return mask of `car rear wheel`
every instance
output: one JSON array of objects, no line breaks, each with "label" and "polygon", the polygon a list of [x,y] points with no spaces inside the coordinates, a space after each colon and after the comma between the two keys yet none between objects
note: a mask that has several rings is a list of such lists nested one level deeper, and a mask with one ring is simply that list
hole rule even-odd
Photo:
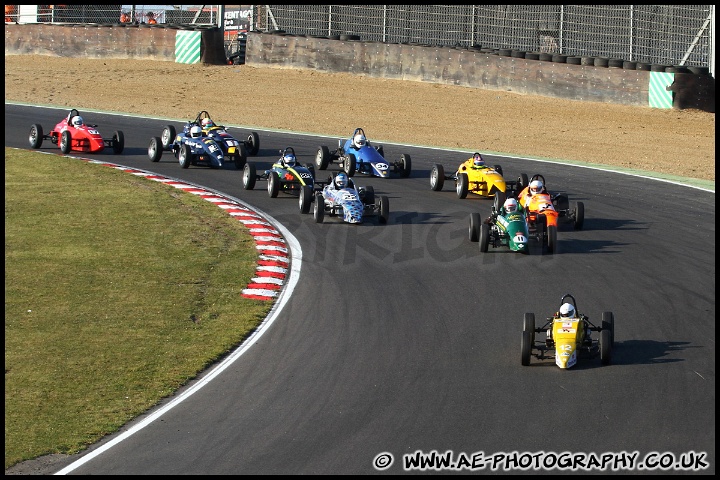
[{"label": "car rear wheel", "polygon": [[260,142],[258,134],[256,132],[252,132],[248,135],[247,142],[248,148],[247,148],[249,156],[255,156],[259,151]]},{"label": "car rear wheel", "polygon": [[584,202],[577,202],[575,207],[574,218],[574,230],[581,230],[583,226],[584,220]]},{"label": "car rear wheel", "polygon": [[314,203],[313,216],[316,223],[322,223],[323,221],[325,210],[323,194],[317,193],[315,197]]},{"label": "car rear wheel", "polygon": [[161,136],[162,144],[163,149],[169,149],[174,141],[176,135],[176,131],[174,126],[170,125],[166,125],[163,129]]},{"label": "car rear wheel", "polygon": [[255,185],[257,176],[256,175],[256,169],[254,163],[246,163],[243,172],[243,185],[244,189],[248,190],[252,190]]},{"label": "car rear wheel", "polygon": [[365,189],[363,201],[366,204],[370,205],[374,205],[375,204],[375,200],[374,187],[372,186],[366,186]]},{"label": "car rear wheel", "polygon": [[482,223],[480,227],[479,243],[480,251],[484,253],[488,251],[489,242],[490,236],[490,225],[486,223]]},{"label": "car rear wheel", "polygon": [[604,365],[609,365],[611,362],[611,355],[612,347],[611,334],[609,328],[605,330],[605,326],[603,324],[603,328],[600,333],[600,351],[601,363]]},{"label": "car rear wheel", "polygon": [[148,156],[152,162],[157,162],[161,159],[162,155],[162,151],[163,151],[160,137],[152,137],[148,149]]},{"label": "car rear wheel", "polygon": [[401,168],[400,174],[402,178],[406,178],[410,176],[411,170],[411,157],[407,154],[401,154],[400,164]]},{"label": "car rear wheel", "polygon": [[35,149],[40,148],[43,142],[43,132],[42,128],[40,124],[32,124],[30,130],[29,137],[29,141],[31,148]]},{"label": "car rear wheel", "polygon": [[178,159],[180,166],[184,169],[188,169],[192,161],[192,155],[190,147],[186,144],[183,144],[180,148],[178,155]]},{"label": "car rear wheel", "polygon": [[470,214],[469,233],[469,240],[472,242],[478,242],[479,240],[480,230],[482,222],[479,212],[473,212]]},{"label": "car rear wheel", "polygon": [[305,214],[309,213],[312,204],[313,192],[313,188],[308,185],[302,185],[299,194],[299,208],[301,214]]},{"label": "car rear wheel", "polygon": [[494,199],[494,203],[495,211],[498,212],[500,211],[500,208],[502,208],[507,198],[506,192],[496,191],[495,194]]},{"label": "car rear wheel", "polygon": [[322,146],[318,148],[316,154],[315,163],[316,167],[320,170],[324,170],[328,167],[330,160],[331,155],[327,146]]},{"label": "car rear wheel", "polygon": [[521,345],[521,364],[524,366],[530,366],[530,360],[532,347],[531,334],[529,331],[523,330],[522,334]]},{"label": "car rear wheel", "polygon": [[556,253],[557,249],[557,227],[553,225],[549,225],[547,228],[547,247],[548,253]]},{"label": "car rear wheel", "polygon": [[71,149],[72,139],[69,131],[66,130],[61,133],[59,145],[61,152],[64,154],[70,153]]},{"label": "car rear wheel", "polygon": [[502,176],[503,176],[503,170],[501,166],[499,165],[494,165],[493,168],[494,170]]},{"label": "car rear wheel", "polygon": [[383,195],[379,199],[379,210],[380,208],[379,222],[383,224],[387,223],[389,219],[389,201],[388,197]]},{"label": "car rear wheel", "polygon": [[529,182],[528,177],[526,173],[521,173],[517,180],[518,184],[518,193],[523,190],[523,189],[529,185]]},{"label": "car rear wheel", "polygon": [[442,165],[438,164],[434,164],[431,170],[430,179],[430,183],[432,191],[438,191],[442,190],[444,183],[445,176],[444,175],[444,169]]},{"label": "car rear wheel", "polygon": [[615,343],[614,338],[614,315],[611,311],[607,311],[602,313],[602,324],[603,328],[609,328],[610,332],[610,342],[613,347]]},{"label": "car rear wheel", "polygon": [[271,170],[268,180],[267,187],[268,193],[271,198],[276,198],[278,194],[280,183],[280,179],[277,173]]},{"label": "car rear wheel", "polygon": [[244,145],[240,144],[237,148],[233,159],[236,169],[243,170],[245,165],[247,161],[247,153]]},{"label": "car rear wheel", "polygon": [[112,139],[112,146],[114,154],[121,154],[124,149],[124,136],[123,132],[118,130],[114,132]]},{"label": "car rear wheel", "polygon": [[466,198],[469,190],[469,179],[467,173],[462,172],[458,174],[456,185],[456,193],[458,198],[462,199]]}]

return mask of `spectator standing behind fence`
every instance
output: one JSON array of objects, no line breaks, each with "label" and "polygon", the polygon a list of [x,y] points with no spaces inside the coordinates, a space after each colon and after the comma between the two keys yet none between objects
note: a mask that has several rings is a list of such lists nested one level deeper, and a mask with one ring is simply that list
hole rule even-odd
[{"label": "spectator standing behind fence", "polygon": [[16,20],[16,6],[14,5],[5,5],[5,22],[8,23],[14,23]]},{"label": "spectator standing behind fence", "polygon": [[120,22],[123,23],[131,23],[132,20],[130,14],[124,11],[122,11],[120,17]]},{"label": "spectator standing behind fence", "polygon": [[147,22],[149,24],[157,24],[157,21],[153,12],[148,12],[146,15],[148,19]]}]

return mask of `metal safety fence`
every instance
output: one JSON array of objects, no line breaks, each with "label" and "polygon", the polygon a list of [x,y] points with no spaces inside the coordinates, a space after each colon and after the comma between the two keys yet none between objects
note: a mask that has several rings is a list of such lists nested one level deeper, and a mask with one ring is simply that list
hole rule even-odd
[{"label": "metal safety fence", "polygon": [[6,5],[6,22],[28,23],[39,22],[88,24],[118,23],[214,26],[225,29],[225,45],[228,56],[243,48],[244,35],[248,30],[281,31],[289,34],[336,38],[345,35],[359,40],[423,45],[496,49],[515,49],[528,52],[599,57],[664,65],[705,67],[714,76],[715,5],[50,5]]}]

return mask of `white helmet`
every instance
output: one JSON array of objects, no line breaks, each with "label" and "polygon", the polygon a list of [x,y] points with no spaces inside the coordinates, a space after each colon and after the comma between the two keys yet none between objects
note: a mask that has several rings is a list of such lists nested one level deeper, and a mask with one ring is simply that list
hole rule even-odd
[{"label": "white helmet", "polygon": [[191,127],[190,132],[190,136],[194,138],[200,137],[202,134],[202,130],[200,126],[194,125],[196,126]]},{"label": "white helmet", "polygon": [[511,213],[516,212],[518,207],[518,205],[517,201],[513,198],[508,198],[505,202],[503,206],[506,212]]},{"label": "white helmet", "polygon": [[84,123],[84,121],[82,117],[78,115],[77,115],[73,117],[71,121],[72,125],[77,128],[81,127]]},{"label": "white helmet", "polygon": [[338,189],[347,187],[348,183],[348,179],[347,175],[343,172],[339,172],[341,173],[338,173],[335,179],[335,184]]},{"label": "white helmet", "polygon": [[561,317],[564,317],[571,318],[575,317],[575,308],[572,304],[568,303],[564,303],[560,308],[559,312]]},{"label": "white helmet", "polygon": [[210,128],[214,126],[214,124],[211,119],[206,117],[201,120],[201,125],[203,129],[205,129]]},{"label": "white helmet", "polygon": [[287,166],[292,167],[296,166],[296,156],[292,153],[286,153],[283,157],[283,161],[286,167]]},{"label": "white helmet", "polygon": [[534,194],[541,193],[543,189],[543,185],[542,181],[538,180],[533,180],[529,185],[529,189],[531,194]]},{"label": "white helmet", "polygon": [[355,147],[359,148],[366,145],[366,138],[364,135],[357,133],[359,134],[356,134],[353,140]]}]

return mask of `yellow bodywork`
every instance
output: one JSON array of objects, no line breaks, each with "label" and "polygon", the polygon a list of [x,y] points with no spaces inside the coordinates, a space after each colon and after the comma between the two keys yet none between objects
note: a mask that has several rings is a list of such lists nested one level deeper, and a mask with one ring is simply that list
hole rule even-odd
[{"label": "yellow bodywork", "polygon": [[584,336],[584,326],[579,318],[567,319],[569,318],[555,318],[552,327],[555,346],[555,355],[556,365],[563,369],[569,368],[573,366],[577,363],[578,348]]},{"label": "yellow bodywork", "polygon": [[475,167],[471,158],[462,163],[458,169],[457,174],[466,173],[468,177],[469,185],[468,191],[481,196],[493,197],[496,191],[506,192],[506,184],[502,175],[493,168],[486,165],[482,167]]}]

